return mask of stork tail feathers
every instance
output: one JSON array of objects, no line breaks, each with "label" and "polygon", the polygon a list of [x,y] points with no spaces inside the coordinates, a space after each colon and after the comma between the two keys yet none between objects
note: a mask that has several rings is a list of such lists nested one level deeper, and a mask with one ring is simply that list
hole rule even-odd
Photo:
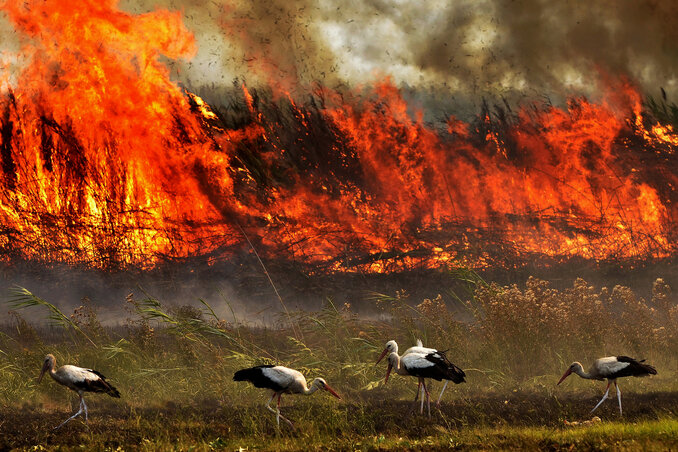
[{"label": "stork tail feathers", "polygon": [[644,369],[646,373],[653,375],[655,375],[657,374],[657,370],[652,366],[648,364],[645,364],[641,362],[638,364]]},{"label": "stork tail feathers", "polygon": [[118,390],[113,386],[107,383],[109,389],[107,392],[110,396],[116,398],[120,398],[120,394]]},{"label": "stork tail feathers", "polygon": [[261,367],[253,367],[251,368],[242,369],[234,373],[233,380],[236,381],[251,381],[261,376]]},{"label": "stork tail feathers", "polygon": [[648,364],[645,364],[645,359],[639,360],[626,356],[617,356],[617,360],[620,362],[626,362],[630,364],[629,369],[629,375],[637,376],[652,375],[656,375],[657,371],[654,367]]},{"label": "stork tail feathers", "polygon": [[460,383],[465,382],[465,375],[464,371],[455,365],[450,363],[451,364],[448,370],[448,378],[456,384]]},{"label": "stork tail feathers", "polygon": [[427,359],[435,364],[437,368],[442,374],[441,376],[445,379],[449,380],[457,384],[465,382],[465,375],[464,371],[454,364],[446,357],[445,352],[438,351],[435,353],[431,353],[426,356]]},{"label": "stork tail feathers", "polygon": [[263,365],[240,370],[235,373],[233,379],[235,381],[248,381],[258,388],[267,388],[276,391],[284,389],[279,382],[271,378],[265,374],[266,369],[276,367],[272,365]]},{"label": "stork tail feathers", "polygon": [[465,372],[460,368],[454,364],[450,362],[445,354],[447,350],[443,351],[438,351],[442,356],[447,364],[448,368],[448,379],[452,381],[456,384],[459,384],[465,382]]},{"label": "stork tail feathers", "polygon": [[248,381],[248,376],[249,372],[247,372],[252,370],[250,369],[243,369],[236,372],[235,373],[233,377],[233,381]]}]

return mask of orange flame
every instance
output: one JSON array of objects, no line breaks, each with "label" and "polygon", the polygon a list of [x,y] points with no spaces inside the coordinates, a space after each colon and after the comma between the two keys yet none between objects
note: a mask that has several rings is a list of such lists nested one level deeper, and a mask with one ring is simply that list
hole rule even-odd
[{"label": "orange flame", "polygon": [[[152,266],[161,259],[206,255],[226,258],[246,243],[243,232],[267,255],[323,266],[329,270],[378,272],[456,264],[479,266],[493,265],[504,256],[603,259],[661,258],[675,254],[675,173],[669,170],[678,139],[670,125],[645,126],[638,92],[626,81],[611,87],[610,101],[595,104],[583,99],[572,99],[566,109],[536,106],[499,120],[488,112],[474,125],[450,117],[444,126],[426,124],[423,111],[413,111],[388,79],[364,91],[338,93],[320,87],[313,95],[313,107],[300,106],[287,95],[281,103],[264,105],[243,85],[247,122],[231,127],[197,95],[182,92],[158,57],[189,58],[195,53],[195,41],[178,14],[162,10],[135,16],[117,10],[115,0],[70,2],[6,0],[1,7],[27,40],[23,51],[30,61],[0,103],[0,184],[4,189],[0,201],[0,250],[26,258],[107,267],[114,265]],[[649,173],[648,151],[666,165]]]}]

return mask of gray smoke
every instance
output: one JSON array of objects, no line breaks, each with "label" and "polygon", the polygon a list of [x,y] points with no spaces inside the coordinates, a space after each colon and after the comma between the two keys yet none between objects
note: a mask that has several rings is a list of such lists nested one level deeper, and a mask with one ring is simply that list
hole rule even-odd
[{"label": "gray smoke", "polygon": [[[317,81],[331,88],[354,87],[388,75],[395,83],[430,99],[448,99],[450,104],[471,105],[484,96],[503,96],[511,100],[549,96],[556,104],[571,95],[584,95],[594,98],[601,92],[600,74],[629,76],[646,93],[657,95],[661,86],[672,96],[678,88],[678,3],[671,0],[602,1],[590,2],[538,0],[368,0],[356,2],[320,0],[234,0],[123,0],[119,6],[130,13],[142,13],[158,8],[183,11],[186,24],[195,34],[199,47],[198,54],[190,61],[168,62],[176,78],[187,86],[218,94],[238,80],[253,85],[274,83],[291,92]],[[16,33],[0,13],[0,46],[4,51],[15,52],[19,46]],[[17,63],[13,58],[1,54],[0,62],[5,69]]]},{"label": "gray smoke", "polygon": [[250,84],[275,82],[290,90],[317,81],[331,87],[356,86],[387,75],[398,85],[463,102],[472,102],[483,96],[503,96],[514,99],[548,96],[557,103],[571,94],[595,97],[601,90],[600,75],[627,76],[646,92],[656,95],[663,86],[670,95],[676,92],[678,60],[678,4],[672,1],[652,0],[626,1],[606,0],[595,2],[536,0],[443,0],[422,2],[417,0],[373,0],[353,2],[294,0],[215,1],[167,0],[163,2],[124,2],[122,7],[138,13],[152,8],[151,4],[174,9],[183,9],[188,27],[195,32],[200,49],[195,59],[177,69],[180,79],[193,86],[230,86],[234,78],[245,79]]}]

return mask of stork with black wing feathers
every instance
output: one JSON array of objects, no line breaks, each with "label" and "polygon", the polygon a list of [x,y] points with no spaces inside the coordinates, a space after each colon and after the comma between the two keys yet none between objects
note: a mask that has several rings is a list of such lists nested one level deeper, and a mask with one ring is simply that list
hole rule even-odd
[{"label": "stork with black wing feathers", "polygon": [[[255,387],[269,389],[274,392],[266,405],[267,409],[276,414],[277,425],[280,426],[280,419],[282,419],[292,428],[294,428],[293,423],[280,414],[281,394],[296,394],[311,395],[319,389],[323,389],[337,398],[342,399],[322,378],[315,378],[308,388],[306,380],[299,371],[282,366],[264,365],[254,367],[240,370],[235,373],[233,379],[235,381],[250,381]],[[277,405],[275,411],[270,405],[271,401],[276,397],[278,398]]]},{"label": "stork with black wing feathers", "polygon": [[[401,357],[395,352],[389,353],[388,362],[389,362],[385,380],[386,383],[393,368],[400,375],[417,377],[419,381],[419,387],[423,387],[428,409],[428,415],[430,418],[430,395],[424,379],[434,379],[438,381],[445,380],[452,381],[457,384],[465,382],[465,373],[461,369],[450,362],[442,352],[436,351],[433,353],[425,353],[411,352],[406,354]],[[420,413],[423,414],[424,396],[422,396],[421,402]]]},{"label": "stork with black wing feathers", "polygon": [[591,411],[595,411],[609,395],[610,384],[614,383],[616,390],[618,399],[620,416],[622,412],[621,392],[616,381],[619,378],[630,376],[641,377],[649,375],[656,375],[658,371],[652,366],[643,362],[646,360],[638,360],[625,356],[613,356],[596,359],[588,372],[585,372],[581,363],[577,362],[572,363],[557,384],[562,383],[570,374],[574,373],[585,379],[608,380],[606,390],[603,397]]},{"label": "stork with black wing feathers", "polygon": [[79,367],[71,365],[65,365],[55,370],[56,366],[56,358],[51,354],[47,354],[41,372],[37,382],[40,383],[46,371],[58,383],[78,393],[80,401],[79,410],[55,428],[58,429],[68,422],[84,412],[86,422],[88,415],[87,407],[83,395],[84,392],[102,392],[116,398],[120,397],[118,390],[110,384],[102,374],[94,370]]},{"label": "stork with black wing feathers", "polygon": [[[401,359],[408,354],[412,353],[425,354],[423,355],[431,354],[447,361],[450,365],[455,367],[447,358],[445,354],[447,352],[423,346],[422,340],[417,338],[416,345],[409,348],[401,355],[399,355]],[[389,340],[386,344],[376,363],[378,364],[387,354],[394,353],[398,354],[398,343],[394,340]],[[450,379],[444,379],[445,382],[437,400],[436,405],[438,407]],[[422,387],[420,379],[415,399],[417,402]],[[463,371],[457,367],[457,368],[463,375]]]}]

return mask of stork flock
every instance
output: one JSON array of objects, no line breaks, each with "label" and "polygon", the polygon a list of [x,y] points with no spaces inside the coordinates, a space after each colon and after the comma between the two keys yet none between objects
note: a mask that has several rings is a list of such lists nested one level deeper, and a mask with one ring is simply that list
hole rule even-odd
[{"label": "stork flock", "polygon": [[[430,394],[425,380],[446,381],[436,402],[438,406],[449,380],[456,384],[465,382],[466,373],[448,360],[445,351],[424,347],[421,341],[417,340],[417,345],[409,348],[401,355],[398,354],[398,344],[393,340],[389,340],[377,360],[376,365],[387,355],[388,366],[385,377],[387,383],[392,370],[399,375],[418,378],[418,387],[414,403],[421,397],[420,411],[422,415],[425,400],[430,418]],[[256,387],[272,391],[271,397],[266,404],[266,408],[275,414],[278,427],[281,419],[293,429],[295,425],[289,420],[280,414],[281,394],[295,394],[310,395],[321,389],[340,399],[339,394],[322,378],[315,378],[309,386],[307,381],[299,371],[282,366],[262,365],[239,370],[233,376],[233,381],[248,381]],[[596,359],[587,373],[581,363],[573,362],[556,385],[560,385],[572,372],[586,379],[607,380],[607,386],[603,397],[591,411],[595,411],[608,397],[610,386],[614,382],[617,394],[620,416],[622,412],[621,392],[617,383],[618,378],[630,376],[639,377],[658,374],[656,369],[642,360],[636,360],[627,356],[613,356]],[[76,392],[80,400],[79,410],[54,429],[58,429],[71,420],[84,413],[86,422],[88,415],[87,406],[83,397],[84,392],[102,392],[117,398],[121,397],[119,391],[110,384],[102,374],[94,370],[68,365],[56,369],[56,360],[53,355],[47,354],[38,380],[39,384],[46,372],[58,383]],[[276,409],[271,408],[270,403],[277,397]]]}]

